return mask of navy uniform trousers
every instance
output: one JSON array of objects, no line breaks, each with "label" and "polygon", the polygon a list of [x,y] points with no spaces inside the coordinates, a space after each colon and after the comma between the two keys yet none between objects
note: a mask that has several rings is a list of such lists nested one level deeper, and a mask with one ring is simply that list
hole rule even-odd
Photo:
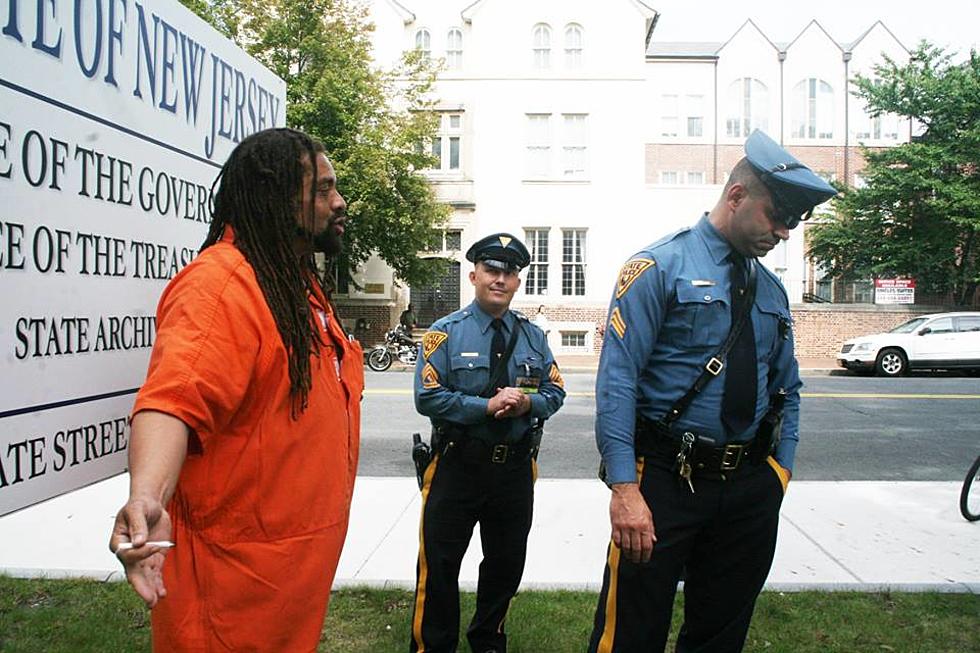
[{"label": "navy uniform trousers", "polygon": [[664,651],[671,623],[672,609],[679,578],[684,571],[684,623],[677,637],[677,653],[736,653],[742,650],[755,604],[770,569],[775,551],[779,510],[784,492],[779,476],[767,462],[755,465],[745,460],[731,479],[723,480],[694,477],[694,494],[665,458],[637,458],[641,492],[652,512],[657,540],[649,563],[631,563],[611,541],[588,653],[648,653]]},{"label": "navy uniform trousers", "polygon": [[451,653],[456,651],[460,624],[458,577],[462,560],[470,541],[475,523],[479,522],[483,557],[479,570],[476,611],[467,631],[467,638],[474,653],[506,653],[504,623],[510,603],[518,588],[525,564],[528,533],[531,526],[536,462],[527,455],[500,463],[491,462],[489,448],[477,447],[475,452],[455,447],[435,457],[426,471],[422,491],[422,510],[420,530],[420,552],[417,564],[417,585],[412,623],[411,653]]}]

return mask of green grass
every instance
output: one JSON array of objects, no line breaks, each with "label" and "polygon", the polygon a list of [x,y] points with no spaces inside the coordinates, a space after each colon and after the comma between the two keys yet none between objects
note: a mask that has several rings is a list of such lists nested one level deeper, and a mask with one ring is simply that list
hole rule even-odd
[{"label": "green grass", "polygon": [[[769,593],[761,596],[745,651],[800,653],[932,653],[980,651],[980,595],[953,594]],[[149,614],[126,584],[90,581],[23,580],[0,576],[0,653],[31,653],[136,652],[149,650]],[[407,650],[412,597],[408,592],[353,589],[335,592],[319,650],[326,653],[402,653]],[[515,599],[508,618],[510,653],[583,653],[589,635],[597,596],[586,592],[524,592]],[[462,595],[463,628],[473,611],[473,594]],[[674,613],[675,630],[680,623],[681,598]]]}]

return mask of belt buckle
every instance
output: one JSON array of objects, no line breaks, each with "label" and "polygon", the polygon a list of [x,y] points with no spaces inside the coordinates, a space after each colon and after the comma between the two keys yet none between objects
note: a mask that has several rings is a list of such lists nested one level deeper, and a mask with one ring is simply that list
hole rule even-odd
[{"label": "belt buckle", "polygon": [[724,363],[717,357],[713,357],[706,363],[705,368],[708,372],[714,376],[718,376],[724,367]]},{"label": "belt buckle", "polygon": [[506,462],[508,455],[508,445],[504,444],[498,444],[493,447],[491,458],[491,463],[502,464]]},{"label": "belt buckle", "polygon": [[731,471],[736,469],[739,465],[745,446],[741,444],[727,444],[724,449],[720,466],[720,470],[725,471]]}]

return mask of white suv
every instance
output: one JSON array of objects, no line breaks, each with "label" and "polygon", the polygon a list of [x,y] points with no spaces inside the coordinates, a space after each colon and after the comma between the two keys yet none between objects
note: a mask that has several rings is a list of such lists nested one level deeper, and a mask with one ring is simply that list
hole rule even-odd
[{"label": "white suv", "polygon": [[878,375],[894,377],[904,374],[910,369],[941,369],[964,368],[980,370],[980,312],[956,312],[921,315],[899,325],[888,332],[850,339],[844,343],[837,357],[840,366],[852,370],[875,371]]}]

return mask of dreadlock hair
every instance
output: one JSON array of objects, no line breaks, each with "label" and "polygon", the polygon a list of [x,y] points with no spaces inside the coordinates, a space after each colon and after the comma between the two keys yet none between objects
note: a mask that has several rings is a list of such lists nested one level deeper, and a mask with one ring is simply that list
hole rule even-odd
[{"label": "dreadlock hair", "polygon": [[[324,151],[323,145],[302,132],[286,128],[274,128],[258,132],[244,139],[231,153],[211,188],[212,220],[202,250],[221,241],[226,225],[234,227],[234,243],[252,267],[287,353],[292,406],[290,415],[294,420],[306,409],[312,384],[310,357],[318,354],[322,341],[309,306],[308,295],[318,289],[329,299],[330,293],[317,273],[313,254],[298,256],[293,245],[299,232],[312,239],[312,212],[317,184],[316,156]],[[302,206],[303,177],[309,169],[314,177],[310,188],[311,215],[302,217],[310,229],[298,230],[297,218]]]}]

